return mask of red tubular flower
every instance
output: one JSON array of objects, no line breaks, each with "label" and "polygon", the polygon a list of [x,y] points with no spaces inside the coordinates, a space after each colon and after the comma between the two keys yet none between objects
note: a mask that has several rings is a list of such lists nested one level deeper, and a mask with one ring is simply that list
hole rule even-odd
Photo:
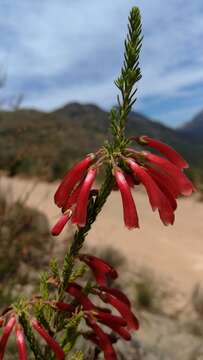
[{"label": "red tubular flower", "polygon": [[155,181],[159,184],[165,185],[166,188],[170,191],[174,198],[176,198],[181,194],[179,188],[178,184],[176,183],[176,179],[172,178],[166,173],[161,172],[161,168],[160,171],[156,169],[151,167],[147,167],[147,172],[153,177]]},{"label": "red tubular flower", "polygon": [[125,294],[120,290],[115,288],[110,288],[105,286],[101,286],[98,288],[102,291],[103,291],[112,295],[124,303],[130,308],[131,308],[131,304],[129,300]]},{"label": "red tubular flower", "polygon": [[167,198],[170,203],[173,210],[175,211],[177,207],[176,197],[173,193],[173,191],[169,188],[171,187],[167,187],[167,185],[162,181],[160,177],[155,174],[152,174],[154,173],[149,170],[151,169],[146,169],[147,173],[151,176],[156,183],[160,189],[164,194]]},{"label": "red tubular flower", "polygon": [[78,302],[83,306],[84,310],[94,310],[95,308],[95,306],[87,296],[82,292],[82,288],[79,284],[73,283],[69,283],[67,289],[66,287],[66,292],[68,292],[71,296],[75,297]]},{"label": "red tubular flower", "polygon": [[101,311],[98,311],[96,314],[94,311],[93,315],[103,324],[109,327],[123,338],[128,341],[131,339],[131,336],[127,329],[125,327],[127,324],[126,320],[125,320],[121,317],[113,315],[109,313]]},{"label": "red tubular flower", "polygon": [[61,216],[54,226],[53,227],[51,231],[52,235],[55,236],[59,235],[62,231],[69,220],[71,218],[72,212],[71,210],[68,210],[66,214],[61,215]]},{"label": "red tubular flower", "polygon": [[85,174],[87,170],[92,163],[95,157],[95,155],[94,154],[90,154],[84,159],[72,167],[67,173],[60,184],[55,194],[54,198],[55,202],[58,206],[59,207],[63,207],[69,196],[72,191],[77,183],[80,181]]},{"label": "red tubular flower", "polygon": [[79,182],[79,184],[72,192],[65,203],[62,209],[63,214],[64,213],[74,205],[77,201],[81,188],[83,183],[83,182],[82,180],[80,184]]},{"label": "red tubular flower", "polygon": [[178,153],[172,148],[166,144],[162,142],[144,135],[136,139],[139,143],[143,145],[147,145],[157,150],[161,153],[170,161],[174,164],[181,169],[188,168],[188,164],[179,153]]},{"label": "red tubular flower", "polygon": [[[126,173],[123,173],[124,176],[128,184],[131,189],[135,187],[135,185],[139,185],[140,183],[138,179],[134,177],[130,174]],[[116,191],[119,190],[117,183],[115,184],[114,185],[112,190]]]},{"label": "red tubular flower", "polygon": [[181,194],[187,196],[191,195],[194,190],[193,184],[191,182],[179,168],[166,159],[160,157],[154,154],[144,152],[145,159],[149,161],[149,163],[153,164],[157,166],[163,171],[170,175],[172,179],[175,179],[176,183]]},{"label": "red tubular flower", "polygon": [[98,343],[99,347],[103,350],[104,354],[104,359],[107,360],[117,360],[117,357],[113,347],[112,344],[110,337],[96,324],[96,322],[90,319],[88,320],[88,324],[93,330],[96,335],[96,339],[98,339]]},{"label": "red tubular flower", "polygon": [[83,228],[86,224],[87,212],[88,201],[91,188],[96,177],[97,171],[96,167],[91,167],[93,168],[89,169],[87,174],[83,182],[77,201],[74,217],[74,223],[76,223]]},{"label": "red tubular flower", "polygon": [[55,306],[58,307],[56,308],[62,311],[66,311],[72,313],[75,311],[75,307],[73,305],[62,302],[55,302]]},{"label": "red tubular flower", "polygon": [[137,319],[131,310],[131,308],[130,307],[126,305],[126,303],[122,301],[115,296],[114,296],[111,294],[104,291],[100,292],[98,294],[103,301],[110,304],[118,310],[118,311],[126,321],[127,322],[127,326],[129,330],[138,330],[139,326],[139,323]]},{"label": "red tubular flower", "polygon": [[[83,332],[82,334],[84,338],[89,340],[93,342],[96,346],[100,347],[99,340],[99,339],[95,333],[96,332],[87,331],[89,332]],[[117,340],[117,338],[112,334],[108,334],[108,335],[106,334],[111,342],[112,344],[116,342]]]},{"label": "red tubular flower", "polygon": [[102,285],[106,285],[106,277],[108,276],[112,278],[112,279],[116,279],[118,276],[118,275],[115,269],[107,263],[101,259],[97,257],[91,255],[83,254],[84,255],[79,255],[79,259],[85,262],[91,269],[95,277],[97,283],[102,286]]},{"label": "red tubular flower", "polygon": [[2,335],[0,339],[0,360],[2,360],[4,356],[5,350],[7,343],[9,337],[11,333],[16,322],[16,318],[13,316],[12,316],[7,323],[4,328],[3,331]]},{"label": "red tubular flower", "polygon": [[26,346],[23,332],[21,328],[20,324],[17,324],[16,329],[16,342],[18,350],[19,355],[19,359],[22,360],[26,360],[28,359],[27,354]]},{"label": "red tubular flower", "polygon": [[150,175],[146,172],[144,168],[139,165],[134,161],[131,159],[126,159],[127,163],[136,176],[138,177],[145,187],[147,191],[150,203],[153,211],[157,209],[159,210],[160,217],[163,222],[165,225],[172,224],[173,224],[174,220],[174,216],[173,209],[171,206],[170,202],[163,192],[159,188],[156,183]]},{"label": "red tubular flower", "polygon": [[127,174],[124,174],[126,180],[130,188],[134,188],[136,182],[135,181],[131,174],[125,173]]},{"label": "red tubular flower", "polygon": [[134,228],[139,227],[138,217],[137,212],[133,198],[128,184],[120,168],[114,168],[113,171],[113,176],[114,174],[119,189],[121,194],[123,206],[123,213],[125,225],[130,229]]},{"label": "red tubular flower", "polygon": [[117,326],[122,326],[122,327],[127,325],[127,324],[126,320],[119,316],[113,315],[111,313],[101,310],[97,308],[98,309],[94,311],[93,314],[98,320],[110,326],[112,325],[112,323]]},{"label": "red tubular flower", "polygon": [[128,341],[132,340],[131,339],[131,336],[129,332],[125,327],[119,326],[114,323],[110,323],[110,324],[103,321],[100,321],[104,324],[107,325],[115,332],[121,337],[125,340]]},{"label": "red tubular flower", "polygon": [[56,358],[59,360],[64,360],[65,358],[65,354],[63,350],[58,343],[58,342],[55,341],[41,325],[36,319],[32,319],[31,322],[33,327],[46,342],[48,344],[55,354]]}]

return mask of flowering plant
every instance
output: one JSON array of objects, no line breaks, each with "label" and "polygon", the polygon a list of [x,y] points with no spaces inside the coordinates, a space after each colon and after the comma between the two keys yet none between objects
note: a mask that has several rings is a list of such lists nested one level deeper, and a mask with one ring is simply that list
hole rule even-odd
[{"label": "flowering plant", "polygon": [[[115,190],[120,192],[122,202],[124,223],[128,229],[139,228],[139,221],[132,190],[140,184],[144,185],[153,211],[158,210],[160,218],[164,225],[173,224],[177,205],[177,198],[181,195],[190,195],[194,189],[192,184],[183,172],[188,166],[187,162],[173,149],[164,143],[145,135],[138,137],[126,138],[125,129],[127,118],[136,99],[136,83],[141,79],[141,73],[139,65],[139,55],[141,48],[141,21],[139,9],[135,7],[131,10],[129,18],[128,33],[125,43],[124,63],[120,75],[115,83],[121,94],[118,98],[118,107],[112,109],[110,114],[112,137],[97,152],[88,154],[85,158],[72,167],[64,177],[55,193],[54,200],[56,204],[61,210],[61,215],[52,229],[52,233],[55,237],[60,234],[68,221],[72,222],[76,228],[73,240],[64,258],[63,269],[59,268],[56,260],[51,261],[50,271],[44,274],[41,279],[41,294],[30,299],[22,299],[4,310],[0,317],[0,325],[2,329],[2,334],[0,340],[0,360],[4,358],[7,342],[11,333],[15,331],[19,359],[24,360],[28,359],[27,344],[37,360],[68,359],[83,359],[83,353],[75,348],[78,338],[82,338],[95,344],[95,353],[94,360],[101,351],[105,360],[111,360],[118,359],[113,345],[120,337],[128,342],[131,338],[131,332],[139,330],[139,322],[133,311],[132,306],[128,298],[122,291],[108,285],[108,279],[115,280],[118,276],[118,272],[112,266],[96,256],[81,252],[86,237],[111,192]],[[105,178],[99,190],[94,188],[95,179],[101,167],[105,167]],[[92,273],[94,281],[85,282],[83,278],[84,270],[84,263]],[[149,152],[148,148],[155,149],[156,153]]]}]

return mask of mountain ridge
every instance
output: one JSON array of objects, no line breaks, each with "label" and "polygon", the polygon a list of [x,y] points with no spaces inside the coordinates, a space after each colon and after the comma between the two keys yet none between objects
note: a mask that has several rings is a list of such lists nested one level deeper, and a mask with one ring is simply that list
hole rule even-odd
[{"label": "mountain ridge", "polygon": [[185,135],[190,137],[192,140],[192,138],[198,141],[202,141],[203,143],[203,110],[198,113],[189,121],[185,123],[180,127],[180,131],[182,131]]},{"label": "mountain ridge", "polygon": [[[109,134],[109,128],[110,122],[108,112],[93,104],[82,104],[74,102],[67,104],[60,108],[50,112],[45,112],[34,109],[21,109],[13,111],[0,111],[0,135],[0,156],[0,169],[7,171],[9,175],[13,176],[17,174],[22,174],[28,176],[36,176],[41,177],[47,180],[53,180],[62,176],[66,170],[72,163],[91,151],[95,151],[98,147],[102,146],[104,141]],[[127,135],[130,136],[148,135],[161,140],[173,146],[185,156],[188,161],[192,163],[194,167],[200,167],[200,154],[203,154],[203,144],[194,144],[188,136],[183,131],[170,128],[137,112],[132,112],[129,116],[129,120],[127,124]],[[190,150],[193,145],[193,151]]]}]

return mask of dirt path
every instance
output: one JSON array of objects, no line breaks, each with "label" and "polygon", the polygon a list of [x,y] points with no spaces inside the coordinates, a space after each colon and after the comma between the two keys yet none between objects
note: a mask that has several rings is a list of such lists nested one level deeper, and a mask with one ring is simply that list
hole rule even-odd
[{"label": "dirt path", "polygon": [[[153,269],[160,274],[169,278],[184,290],[191,290],[196,282],[203,282],[203,203],[198,202],[193,198],[180,200],[176,218],[176,224],[172,227],[164,227],[160,222],[157,214],[152,213],[147,200],[147,196],[141,191],[137,192],[134,195],[140,218],[140,230],[128,231],[123,225],[121,203],[119,193],[113,192],[105,205],[105,209],[94,225],[92,231],[88,237],[88,245],[102,247],[110,246],[118,249],[121,253],[127,257],[130,267],[134,267],[137,265],[142,265]],[[41,182],[37,184],[31,181],[19,179],[8,179],[2,176],[0,184],[0,188],[7,193],[11,200],[25,197],[29,194],[27,200],[27,204],[44,212],[47,216],[51,224],[53,224],[59,213],[52,200],[54,192],[56,188],[56,183],[49,184]]]}]

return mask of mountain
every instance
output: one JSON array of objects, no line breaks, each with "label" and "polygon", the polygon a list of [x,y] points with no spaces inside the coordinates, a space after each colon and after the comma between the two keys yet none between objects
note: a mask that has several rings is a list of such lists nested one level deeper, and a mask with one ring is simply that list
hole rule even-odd
[{"label": "mountain", "polygon": [[[76,103],[71,103],[52,112],[45,112],[29,109],[22,109],[11,112],[7,111],[0,111],[0,169],[6,171],[12,176],[19,174],[41,177],[47,180],[53,180],[62,176],[66,170],[73,162],[86,154],[97,149],[101,146],[108,135],[109,119],[108,113],[97,106],[91,104],[83,105]],[[182,153],[191,164],[196,168],[200,166],[203,153],[203,145],[200,143],[192,143],[189,137],[182,131],[172,129],[133,111],[129,117],[127,128],[127,132],[129,136],[146,134],[162,140],[170,144]]]},{"label": "mountain", "polygon": [[192,120],[184,124],[180,129],[184,134],[192,139],[194,139],[199,142],[203,142],[203,110],[197,114]]}]

